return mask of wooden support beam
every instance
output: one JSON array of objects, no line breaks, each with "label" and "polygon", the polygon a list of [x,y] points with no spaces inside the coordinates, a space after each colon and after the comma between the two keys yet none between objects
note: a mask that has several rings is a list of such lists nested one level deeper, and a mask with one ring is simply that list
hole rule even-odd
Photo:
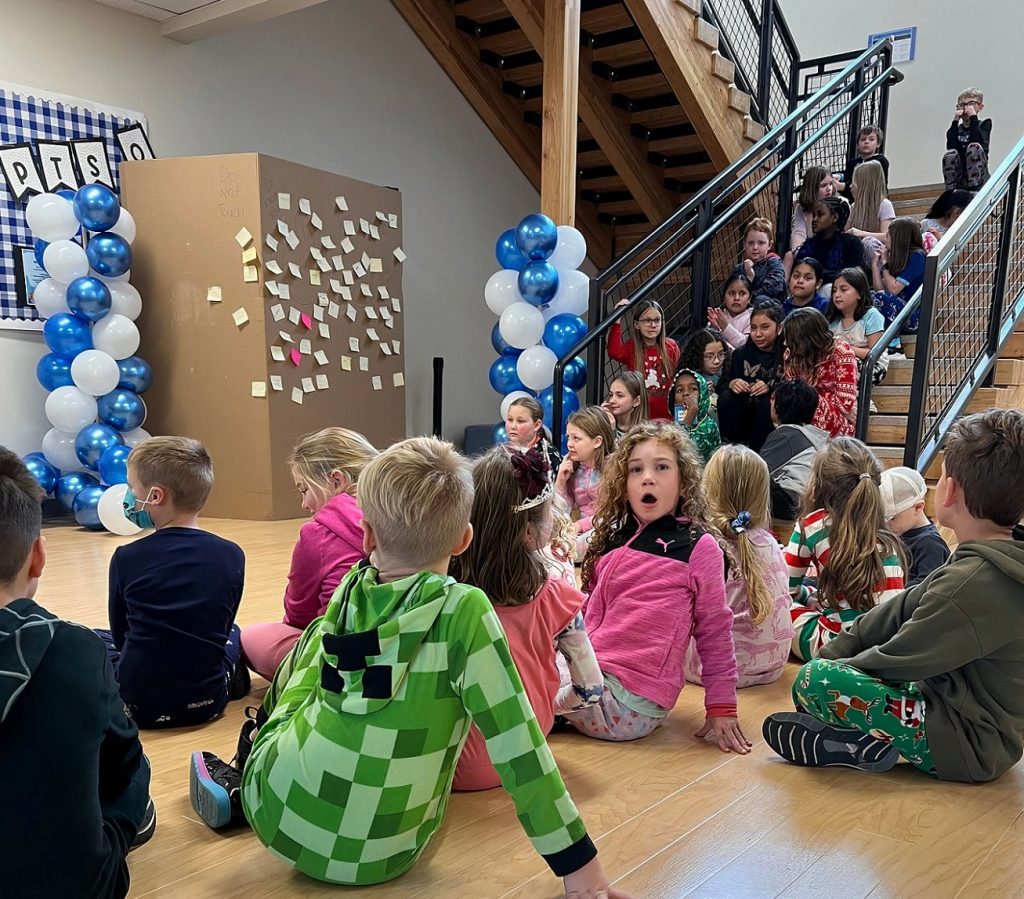
[{"label": "wooden support beam", "polygon": [[267,20],[321,3],[326,0],[216,0],[190,12],[176,15],[164,21],[160,27],[160,34],[164,37],[187,44],[227,32],[251,24]]},{"label": "wooden support beam", "polygon": [[[592,54],[589,49],[581,53],[579,75],[579,115],[606,157],[651,223],[658,224],[669,216],[677,204],[674,197],[664,186],[662,177],[647,161],[645,151],[640,142],[631,136],[629,115],[611,104],[612,85],[592,74]],[[505,4],[536,51],[543,55],[545,51],[544,0],[505,0]]]},{"label": "wooden support beam", "polygon": [[542,124],[541,211],[559,224],[571,225],[575,224],[578,90],[581,0],[545,0],[545,13]]}]

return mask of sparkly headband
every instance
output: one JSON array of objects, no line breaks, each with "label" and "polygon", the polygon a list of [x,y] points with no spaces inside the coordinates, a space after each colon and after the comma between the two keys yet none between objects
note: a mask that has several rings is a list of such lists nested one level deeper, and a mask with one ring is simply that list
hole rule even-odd
[{"label": "sparkly headband", "polygon": [[548,447],[547,441],[542,439],[537,445],[527,450],[519,450],[513,447],[508,447],[510,461],[522,501],[513,506],[513,511],[518,512],[529,510],[546,502],[555,492],[547,453]]}]

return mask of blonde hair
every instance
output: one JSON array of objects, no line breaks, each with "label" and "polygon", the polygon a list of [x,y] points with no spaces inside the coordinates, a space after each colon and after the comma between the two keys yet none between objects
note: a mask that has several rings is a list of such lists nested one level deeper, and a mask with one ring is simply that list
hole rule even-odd
[{"label": "blonde hair", "polygon": [[607,459],[614,452],[615,444],[615,431],[604,410],[600,406],[592,405],[584,407],[573,413],[568,417],[567,424],[572,425],[580,430],[592,440],[600,437],[602,441],[601,445],[595,448],[594,469],[600,473]]},{"label": "blonde hair", "polygon": [[829,516],[829,562],[818,569],[818,597],[823,605],[838,611],[844,599],[851,609],[864,611],[875,606],[874,592],[886,579],[883,559],[896,555],[906,572],[906,557],[900,541],[887,527],[881,493],[881,464],[871,450],[854,437],[836,437],[815,455],[804,500],[804,514],[824,508]]},{"label": "blonde hair", "polygon": [[645,346],[638,328],[638,320],[646,311],[655,310],[661,317],[661,327],[655,342],[659,358],[667,377],[671,376],[672,368],[667,351],[665,314],[660,304],[652,300],[641,300],[634,307],[631,320],[631,327],[633,346],[633,370],[639,373],[644,371]]},{"label": "blonde hair", "polygon": [[879,162],[872,160],[855,167],[851,185],[854,201],[846,229],[855,228],[870,232],[878,232],[881,226],[879,214],[881,204],[887,197],[887,193],[884,170]]},{"label": "blonde hair", "polygon": [[340,471],[346,476],[349,482],[343,492],[355,496],[357,482],[363,469],[379,452],[360,433],[341,427],[329,427],[300,438],[287,460],[294,476],[303,481],[321,506],[334,495],[330,478],[332,471]]},{"label": "blonde hair", "polygon": [[473,477],[469,461],[459,454],[450,443],[431,437],[418,437],[400,441],[382,452],[366,465],[359,480],[358,495],[364,518],[372,527],[381,550],[397,556],[410,566],[425,566],[451,553],[462,537],[469,522],[474,493]]},{"label": "blonde hair", "polygon": [[614,538],[628,522],[632,514],[627,497],[628,468],[631,455],[639,444],[653,440],[668,448],[675,457],[679,469],[681,496],[673,514],[687,517],[690,521],[711,531],[701,479],[701,459],[690,439],[677,426],[667,423],[642,422],[632,428],[619,444],[603,471],[598,503],[594,516],[595,524],[589,546],[583,561],[581,580],[585,588],[591,584],[599,557],[613,548]]},{"label": "blonde hair", "polygon": [[762,217],[755,217],[746,224],[744,231],[744,239],[748,236],[751,231],[761,232],[766,234],[771,245],[774,240],[774,226],[769,219]]},{"label": "blonde hair", "polygon": [[958,103],[962,103],[968,100],[974,99],[980,103],[984,103],[984,94],[980,89],[973,87],[964,88],[958,95],[957,100]]},{"label": "blonde hair", "polygon": [[621,382],[627,393],[634,399],[639,398],[639,404],[631,410],[629,429],[649,418],[649,402],[644,377],[637,371],[626,371],[614,378],[611,383],[613,386],[616,381]]},{"label": "blonde hair", "polygon": [[197,440],[181,437],[166,436],[148,438],[133,448],[128,458],[128,467],[139,486],[147,489],[158,485],[167,490],[175,508],[180,511],[198,513],[206,503],[214,482],[212,461],[204,445]]},{"label": "blonde hair", "polygon": [[730,555],[745,583],[751,623],[761,624],[772,611],[775,599],[766,580],[762,561],[746,530],[737,533],[731,524],[744,511],[750,514],[749,529],[769,527],[770,521],[770,479],[767,465],[759,455],[744,445],[723,445],[712,455],[705,468],[704,483],[708,508],[708,521],[724,535],[732,551]]}]

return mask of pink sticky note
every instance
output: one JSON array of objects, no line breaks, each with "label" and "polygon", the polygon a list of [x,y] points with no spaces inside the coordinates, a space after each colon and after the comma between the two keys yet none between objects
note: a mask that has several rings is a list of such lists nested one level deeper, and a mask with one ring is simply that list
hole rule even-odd
[{"label": "pink sticky note", "polygon": [[303,313],[301,316],[301,323],[306,329],[311,330],[312,326],[312,319],[309,314]]},{"label": "pink sticky note", "polygon": [[298,349],[291,349],[289,357],[294,366],[299,367],[301,360],[301,355]]}]

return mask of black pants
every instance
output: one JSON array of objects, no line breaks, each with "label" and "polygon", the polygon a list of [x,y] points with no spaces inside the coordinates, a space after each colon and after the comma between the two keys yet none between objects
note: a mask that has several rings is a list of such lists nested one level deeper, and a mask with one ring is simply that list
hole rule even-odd
[{"label": "black pants", "polygon": [[737,394],[727,387],[719,394],[718,405],[719,426],[723,442],[745,444],[758,453],[773,429],[771,418],[769,394],[753,397],[747,394]]}]

